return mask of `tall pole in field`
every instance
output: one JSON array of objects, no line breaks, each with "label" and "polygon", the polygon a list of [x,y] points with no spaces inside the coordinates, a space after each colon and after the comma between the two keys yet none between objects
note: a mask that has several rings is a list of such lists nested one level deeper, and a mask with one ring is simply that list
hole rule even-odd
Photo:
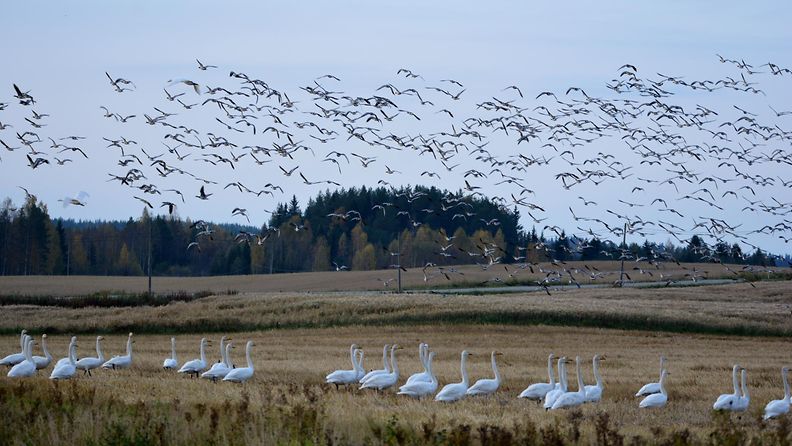
[{"label": "tall pole in field", "polygon": [[152,271],[151,267],[152,261],[152,221],[151,216],[149,216],[148,229],[149,229],[148,238],[148,258],[147,263],[148,285],[148,294],[150,298],[152,295]]},{"label": "tall pole in field", "polygon": [[401,272],[402,265],[401,264],[401,242],[400,238],[401,232],[399,232],[397,250],[398,248],[397,257],[397,273],[398,293],[400,294],[402,293]]},{"label": "tall pole in field", "polygon": [[[624,253],[622,253],[621,258],[621,264],[620,273],[619,286],[621,287],[623,286],[624,268]],[[624,225],[623,237],[623,241],[622,245],[626,248],[626,237],[628,225],[626,222]]]}]

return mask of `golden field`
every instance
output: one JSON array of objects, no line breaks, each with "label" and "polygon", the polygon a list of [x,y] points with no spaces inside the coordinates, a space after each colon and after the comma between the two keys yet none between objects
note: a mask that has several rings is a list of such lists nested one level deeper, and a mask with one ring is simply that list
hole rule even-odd
[{"label": "golden field", "polygon": [[[43,328],[53,329],[48,341],[55,357],[64,357],[70,333],[79,333],[79,355],[92,354],[96,334],[105,334],[105,355],[122,353],[126,337],[119,327],[139,328],[134,347],[134,366],[131,370],[97,371],[93,378],[79,376],[71,382],[51,383],[42,370],[37,378],[16,381],[0,377],[0,407],[10,420],[0,435],[13,435],[10,444],[109,442],[116,437],[131,440],[115,444],[187,444],[191,435],[202,442],[245,444],[507,444],[520,441],[529,444],[608,444],[637,443],[718,444],[712,432],[726,430],[745,442],[772,444],[788,437],[788,420],[761,422],[761,413],[766,402],[783,396],[780,367],[792,364],[788,338],[792,313],[792,282],[774,282],[681,288],[567,290],[548,296],[543,293],[468,296],[406,295],[372,292],[338,293],[244,293],[214,296],[157,307],[99,308],[70,308],[23,305],[1,307],[0,326],[5,334],[24,326],[39,336]],[[464,348],[474,353],[468,366],[472,380],[492,376],[488,356],[493,349],[504,353],[499,366],[505,381],[496,396],[444,404],[358,390],[338,390],[323,383],[324,375],[337,368],[350,368],[348,346],[355,342],[366,350],[366,369],[381,368],[382,344],[396,342],[406,348],[397,353],[403,380],[418,369],[417,344],[426,341],[437,354],[435,369],[442,384],[459,381],[459,354]],[[572,411],[546,412],[535,403],[515,398],[530,383],[546,380],[546,360],[548,353],[585,358],[584,382],[592,384],[591,356],[597,353],[607,355],[601,366],[605,387],[603,402]],[[254,339],[255,378],[242,386],[196,380],[159,368],[170,351],[170,332],[175,332],[180,363],[198,356],[198,342],[203,335],[215,341],[208,351],[211,362],[219,358],[217,346],[221,333],[232,336],[237,346],[232,356],[237,365],[244,363],[244,341]],[[752,402],[748,414],[714,420],[711,405],[718,394],[731,392],[731,366],[735,361],[748,368]],[[660,354],[669,357],[669,406],[656,410],[641,410],[633,394],[644,383],[657,380]],[[0,355],[18,351],[19,335],[0,335]],[[702,334],[731,332],[771,333],[773,337]],[[597,328],[598,319],[612,326],[625,325],[629,330]],[[549,320],[553,325],[542,324],[536,316],[563,315]],[[608,415],[606,434],[602,434],[602,414]],[[576,388],[574,370],[570,368],[570,387]],[[652,330],[635,329],[643,320]],[[128,437],[137,431],[146,433],[144,437]],[[576,317],[589,316],[575,327]]]}]

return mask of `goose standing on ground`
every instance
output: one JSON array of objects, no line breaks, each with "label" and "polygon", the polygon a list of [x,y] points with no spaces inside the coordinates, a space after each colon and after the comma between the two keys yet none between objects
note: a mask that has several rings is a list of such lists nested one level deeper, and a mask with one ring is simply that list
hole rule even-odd
[{"label": "goose standing on ground", "polygon": [[546,410],[550,410],[555,402],[560,396],[568,391],[567,377],[566,368],[567,358],[563,356],[558,359],[557,368],[559,385],[554,389],[548,392],[545,397],[543,407]]},{"label": "goose standing on ground", "polygon": [[661,372],[659,383],[659,393],[654,393],[647,396],[640,402],[639,407],[642,408],[658,408],[663,407],[666,405],[668,397],[667,396],[667,392],[665,388],[665,381],[668,374],[669,374],[665,368]]},{"label": "goose standing on ground", "polygon": [[25,360],[25,346],[27,334],[27,330],[22,330],[20,337],[20,352],[8,355],[0,360],[0,365],[5,366],[11,367]]},{"label": "goose standing on ground", "polygon": [[439,393],[435,397],[435,401],[448,402],[452,402],[464,398],[469,385],[468,374],[466,368],[467,358],[472,355],[466,350],[461,353],[461,368],[462,382],[445,385]]},{"label": "goose standing on ground", "polygon": [[501,352],[493,351],[491,354],[491,365],[494,375],[494,379],[481,379],[477,381],[466,391],[466,395],[472,396],[479,395],[490,395],[496,392],[501,382],[501,376],[498,369],[495,357],[503,355]]},{"label": "goose standing on ground", "polygon": [[205,357],[205,348],[209,341],[205,338],[202,338],[200,342],[200,358],[195,359],[185,362],[182,366],[178,371],[178,373],[185,373],[190,374],[191,378],[196,377],[205,369],[207,365]]},{"label": "goose standing on ground", "polygon": [[326,383],[334,384],[337,390],[340,385],[348,386],[350,384],[359,382],[360,365],[357,358],[359,350],[357,344],[352,344],[350,347],[350,358],[353,368],[349,370],[340,369],[332,372],[326,376]]},{"label": "goose standing on ground", "polygon": [[364,383],[370,378],[379,374],[386,374],[390,373],[390,370],[388,360],[388,353],[389,345],[385,343],[383,350],[383,369],[377,370],[373,370],[364,375],[364,377],[358,382]]},{"label": "goose standing on ground", "polygon": [[427,382],[431,381],[431,377],[427,366],[428,348],[429,350],[428,344],[424,343],[419,343],[419,358],[422,364],[424,369],[422,372],[416,373],[410,376],[407,380],[405,384],[411,384],[414,382]]},{"label": "goose standing on ground", "polygon": [[600,361],[607,359],[603,356],[595,355],[592,360],[593,368],[593,373],[596,380],[596,385],[585,385],[586,402],[599,402],[602,397],[602,393],[604,388],[601,376],[599,371]]},{"label": "goose standing on ground", "polygon": [[766,420],[788,413],[790,409],[790,387],[787,378],[789,368],[783,367],[781,371],[782,379],[784,386],[784,399],[774,400],[768,403],[765,408],[763,419]]},{"label": "goose standing on ground", "polygon": [[35,342],[32,337],[26,335],[23,344],[23,354],[26,359],[14,365],[9,371],[7,375],[9,377],[29,377],[34,376],[37,370],[32,358],[31,350]]},{"label": "goose standing on ground", "polygon": [[115,356],[103,364],[101,367],[107,369],[128,368],[131,366],[133,358],[132,349],[132,345],[135,341],[133,339],[133,333],[129,332],[126,348],[126,355],[119,356]]},{"label": "goose standing on ground", "polygon": [[402,348],[395,344],[391,347],[391,372],[386,374],[378,374],[368,379],[359,389],[372,388],[379,391],[387,389],[396,385],[399,377],[399,370],[396,358],[396,351]]},{"label": "goose standing on ground", "polygon": [[76,359],[75,361],[77,344],[75,343],[70,344],[69,358],[69,362],[65,364],[55,367],[51,373],[50,379],[55,380],[60,380],[71,379],[76,373]]},{"label": "goose standing on ground", "polygon": [[176,352],[176,344],[175,337],[171,337],[171,356],[163,361],[163,369],[168,370],[172,370],[178,368],[178,362]]},{"label": "goose standing on ground", "polygon": [[734,406],[734,411],[742,412],[747,410],[749,406],[750,402],[750,397],[747,385],[747,370],[743,367],[741,374],[741,390],[742,394],[738,401]]},{"label": "goose standing on ground", "polygon": [[96,349],[97,357],[87,357],[83,358],[76,362],[76,368],[84,371],[83,375],[87,374],[92,377],[91,370],[100,367],[105,360],[101,347],[101,342],[104,338],[101,336],[97,336],[96,341]]},{"label": "goose standing on ground", "polygon": [[222,353],[222,357],[221,361],[214,363],[209,370],[201,374],[201,378],[210,379],[214,382],[225,377],[232,368],[230,360],[230,352],[233,347],[233,343],[229,340],[225,345]]},{"label": "goose standing on ground", "polygon": [[68,345],[67,350],[67,356],[58,360],[55,365],[54,368],[69,364],[71,359],[71,346],[77,343],[77,338],[76,336],[72,336]]},{"label": "goose standing on ground", "polygon": [[568,391],[560,395],[556,400],[551,407],[552,410],[557,410],[563,408],[575,407],[583,404],[586,400],[586,392],[581,369],[581,360],[578,355],[575,360],[576,364],[576,371],[578,386],[578,390],[575,392]]},{"label": "goose standing on ground", "polygon": [[[644,385],[635,395],[636,397],[648,395],[655,394],[660,392],[660,382],[654,382]],[[660,375],[666,368],[666,364],[667,360],[664,356],[660,356]]]},{"label": "goose standing on ground", "polygon": [[740,392],[738,378],[738,373],[741,368],[738,364],[734,364],[732,374],[733,393],[729,394],[722,394],[718,397],[713,405],[713,410],[735,410],[735,406],[741,397]]},{"label": "goose standing on ground", "polygon": [[37,369],[43,369],[49,366],[53,359],[47,347],[47,335],[43,333],[41,342],[42,350],[45,356],[34,356],[32,357]]},{"label": "goose standing on ground", "polygon": [[426,364],[427,366],[427,371],[430,377],[430,381],[415,381],[411,383],[408,383],[400,387],[398,394],[403,395],[411,396],[416,398],[420,398],[424,396],[431,395],[437,390],[438,384],[437,379],[432,370],[432,362],[437,352],[431,352],[428,356]]},{"label": "goose standing on ground", "polygon": [[247,367],[233,369],[222,379],[225,381],[241,383],[251,379],[254,373],[254,368],[251,356],[251,350],[254,343],[253,341],[248,341],[246,345],[246,353]]},{"label": "goose standing on ground", "polygon": [[524,390],[520,393],[519,398],[525,398],[540,401],[545,398],[546,394],[550,391],[555,389],[557,384],[555,380],[553,369],[553,361],[555,357],[553,353],[550,353],[548,357],[547,368],[549,379],[549,383],[543,383],[545,382],[531,384]]}]

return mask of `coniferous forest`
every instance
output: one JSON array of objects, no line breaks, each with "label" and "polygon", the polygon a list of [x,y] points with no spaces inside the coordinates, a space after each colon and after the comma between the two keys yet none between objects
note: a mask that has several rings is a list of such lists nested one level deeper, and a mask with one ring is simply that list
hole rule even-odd
[{"label": "coniferous forest", "polygon": [[[260,226],[206,223],[212,232],[210,237],[202,237],[196,249],[187,249],[200,230],[192,222],[170,215],[152,215],[144,208],[141,216],[124,221],[77,221],[51,218],[46,205],[31,196],[19,206],[7,198],[0,207],[0,275],[143,275],[147,273],[150,252],[152,274],[170,276],[236,275],[332,270],[343,267],[353,270],[367,270],[391,267],[397,262],[394,253],[400,252],[403,267],[421,267],[428,263],[443,265],[470,264],[482,260],[476,254],[483,245],[497,246],[502,262],[542,262],[554,260],[605,260],[617,258],[626,250],[636,257],[673,259],[684,262],[717,261],[728,263],[774,264],[768,255],[759,250],[744,254],[738,245],[704,246],[700,238],[694,235],[685,243],[632,242],[625,246],[593,237],[568,236],[557,228],[522,228],[519,223],[519,213],[486,199],[424,187],[393,189],[363,187],[324,192],[309,200],[303,209],[296,197],[277,206],[269,221]],[[256,234],[268,234],[264,237],[249,237]]]}]

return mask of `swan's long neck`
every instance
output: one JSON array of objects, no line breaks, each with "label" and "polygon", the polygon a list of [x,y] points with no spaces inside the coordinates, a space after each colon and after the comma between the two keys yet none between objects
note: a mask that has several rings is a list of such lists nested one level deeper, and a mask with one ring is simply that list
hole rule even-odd
[{"label": "swan's long neck", "polygon": [[26,359],[27,360],[32,362],[33,361],[32,356],[32,351],[33,339],[28,337],[25,341],[23,348],[23,353]]},{"label": "swan's long neck", "polygon": [[576,357],[576,370],[578,386],[579,386],[578,393],[584,396],[585,398],[585,387],[581,371],[581,364],[580,357]]},{"label": "swan's long neck", "polygon": [[739,391],[738,375],[739,365],[735,364],[733,367],[732,379],[733,383],[733,394],[735,395],[739,395],[740,389]]},{"label": "swan's long neck", "polygon": [[397,348],[393,347],[391,349],[391,359],[392,369],[391,374],[393,374],[397,376],[397,378],[399,374],[399,370],[395,353]]},{"label": "swan's long neck", "polygon": [[790,400],[790,387],[787,378],[788,371],[784,370],[782,374],[782,377],[785,391],[785,395],[784,399],[788,404]]},{"label": "swan's long neck", "polygon": [[350,357],[352,365],[354,370],[357,370],[356,346],[355,343],[354,345],[353,343],[350,347]]},{"label": "swan's long neck", "polygon": [[747,385],[747,371],[743,368],[741,375],[741,384],[742,398],[746,399],[750,399],[750,397]]},{"label": "swan's long neck", "polygon": [[463,386],[467,387],[469,382],[467,370],[466,369],[467,355],[463,353],[462,355],[461,362],[461,366],[462,382]]},{"label": "swan's long neck", "polygon": [[252,370],[254,368],[253,363],[251,357],[252,343],[250,342],[249,341],[246,347],[246,353],[247,367]]},{"label": "swan's long neck", "polygon": [[434,356],[431,352],[427,359],[426,363],[427,367],[427,372],[430,376],[430,382],[435,383],[437,382],[437,379],[433,372],[432,364]]},{"label": "swan's long neck", "polygon": [[222,337],[220,342],[220,346],[221,362],[225,363],[226,361],[226,353],[225,346],[226,338]]},{"label": "swan's long neck", "polygon": [[388,352],[388,345],[385,345],[383,351],[383,370],[387,373],[391,372],[390,371],[387,354]]},{"label": "swan's long neck", "polygon": [[424,343],[421,343],[419,349],[419,355],[424,369],[424,373],[428,373],[427,360],[428,362],[428,345]]},{"label": "swan's long neck", "polygon": [[104,357],[103,352],[101,346],[101,340],[98,336],[96,342],[96,348],[97,356],[100,362],[104,362]]},{"label": "swan's long neck", "polygon": [[599,372],[599,366],[600,358],[596,357],[593,361],[593,371],[596,381],[596,386],[602,389],[603,385],[601,376]]},{"label": "swan's long neck", "polygon": [[177,360],[176,355],[176,346],[175,337],[172,337],[171,340],[171,360],[172,358],[175,362]]},{"label": "swan's long neck", "polygon": [[660,361],[660,374],[662,377],[663,372],[665,369],[666,362],[666,358],[663,356],[661,356]]},{"label": "swan's long neck", "polygon": [[69,356],[69,361],[73,367],[76,365],[76,344],[72,344],[70,347]]},{"label": "swan's long neck", "polygon": [[567,386],[566,380],[565,365],[565,358],[561,357],[558,361],[558,377],[560,386],[562,391],[566,392]]},{"label": "swan's long neck", "polygon": [[205,346],[206,342],[202,339],[202,341],[200,344],[200,360],[203,362],[205,362]]},{"label": "swan's long neck", "polygon": [[45,357],[49,360],[53,359],[52,358],[47,346],[47,338],[44,336],[42,336],[42,349]]},{"label": "swan's long neck", "polygon": [[548,357],[547,372],[548,370],[549,382],[550,386],[554,387],[556,383],[553,368],[553,361],[554,357],[555,356],[551,355]]},{"label": "swan's long neck", "polygon": [[362,350],[358,350],[358,355],[356,356],[356,360],[354,366],[355,371],[358,372],[363,372],[364,370],[363,365],[364,355],[364,351]]},{"label": "swan's long neck", "polygon": [[127,343],[127,357],[128,355],[131,360],[132,356],[132,336],[129,336]]},{"label": "swan's long neck", "polygon": [[665,369],[661,372],[659,383],[661,393],[665,396],[667,396],[667,392],[665,386],[665,382],[667,375],[667,373]]},{"label": "swan's long neck", "polygon": [[26,344],[27,335],[25,334],[27,333],[26,330],[22,330],[20,338],[20,346],[21,350],[20,350],[23,354],[24,355]]},{"label": "swan's long neck", "polygon": [[494,351],[491,356],[491,364],[495,377],[496,382],[500,384],[501,378],[501,376],[498,369],[496,361],[496,354]]}]

